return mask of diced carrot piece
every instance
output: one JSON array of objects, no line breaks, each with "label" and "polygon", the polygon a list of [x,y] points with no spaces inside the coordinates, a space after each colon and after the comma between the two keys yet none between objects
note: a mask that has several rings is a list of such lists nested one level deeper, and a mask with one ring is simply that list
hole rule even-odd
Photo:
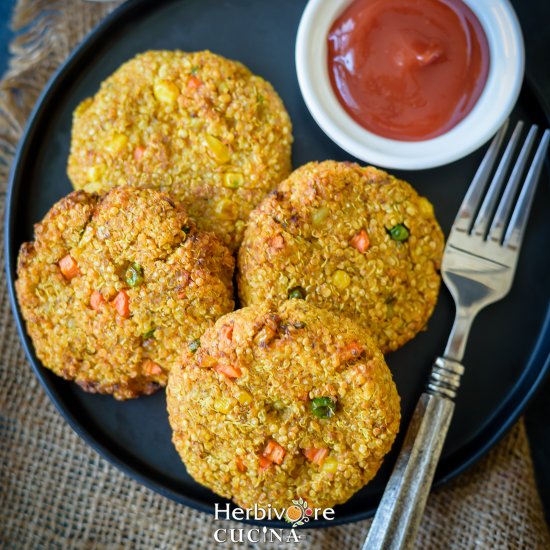
[{"label": "diced carrot piece", "polygon": [[367,232],[362,228],[350,241],[350,245],[360,252],[360,253],[364,253],[368,249],[370,245],[370,241]]},{"label": "diced carrot piece", "polygon": [[142,158],[145,152],[146,148],[143,146],[138,146],[134,149],[134,153],[133,155],[135,160],[139,162]]},{"label": "diced carrot piece", "polygon": [[227,364],[219,363],[214,368],[217,372],[224,375],[229,378],[239,378],[242,374],[241,370],[238,367]]},{"label": "diced carrot piece", "polygon": [[202,81],[195,76],[193,75],[189,77],[187,85],[190,90],[195,90],[202,86]]},{"label": "diced carrot piece", "polygon": [[97,311],[100,307],[105,301],[101,293],[97,291],[95,291],[91,293],[90,301],[91,308]]},{"label": "diced carrot piece", "polygon": [[364,347],[356,341],[353,341],[344,346],[340,353],[340,359],[344,362],[354,358],[358,358],[364,351]]},{"label": "diced carrot piece", "polygon": [[246,472],[247,470],[246,466],[243,461],[242,457],[238,456],[237,456],[235,461],[236,461],[237,470],[242,473]]},{"label": "diced carrot piece", "polygon": [[270,459],[263,456],[262,455],[259,459],[259,463],[260,467],[261,470],[265,470],[269,469],[272,465],[273,463]]},{"label": "diced carrot piece", "polygon": [[113,301],[113,305],[121,317],[126,318],[130,317],[129,300],[129,296],[125,290],[121,290],[116,296]]},{"label": "diced carrot piece", "polygon": [[297,397],[298,399],[304,402],[310,401],[309,400],[309,393],[308,391],[304,391],[297,395]]},{"label": "diced carrot piece", "polygon": [[309,461],[315,464],[321,465],[328,454],[328,448],[309,448],[304,450],[304,454]]},{"label": "diced carrot piece", "polygon": [[233,330],[233,325],[227,324],[223,325],[220,332],[221,336],[231,342],[232,338]]},{"label": "diced carrot piece", "polygon": [[364,350],[363,346],[356,341],[352,341],[346,348],[346,349],[351,355],[356,356],[360,355]]},{"label": "diced carrot piece", "polygon": [[306,458],[312,462],[313,462],[318,449],[314,448],[306,448],[308,449],[304,449],[304,454]]},{"label": "diced carrot piece", "polygon": [[273,462],[280,465],[283,461],[284,457],[286,453],[285,449],[278,443],[271,439],[268,442],[263,452],[263,456],[270,459]]},{"label": "diced carrot piece", "polygon": [[154,375],[158,375],[162,373],[162,369],[160,366],[160,365],[153,363],[151,366],[150,373]]},{"label": "diced carrot piece", "polygon": [[278,447],[280,448],[275,449],[273,453],[271,455],[272,458],[274,463],[278,464],[282,464],[286,452],[283,447]]},{"label": "diced carrot piece", "polygon": [[162,372],[162,368],[158,364],[153,361],[149,359],[147,359],[142,366],[143,373],[149,376],[160,375]]},{"label": "diced carrot piece", "polygon": [[268,241],[269,246],[275,250],[280,250],[284,248],[284,239],[282,235],[278,234],[274,236]]},{"label": "diced carrot piece", "polygon": [[70,255],[67,255],[59,261],[59,267],[62,273],[67,280],[70,280],[76,276],[80,273],[76,260]]}]

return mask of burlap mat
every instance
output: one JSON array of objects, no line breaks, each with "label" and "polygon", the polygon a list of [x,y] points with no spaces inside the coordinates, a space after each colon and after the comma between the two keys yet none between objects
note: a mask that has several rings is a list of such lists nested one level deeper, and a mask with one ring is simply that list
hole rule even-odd
[{"label": "burlap mat", "polygon": [[[3,277],[0,284],[0,546],[8,548],[212,548],[215,544],[212,533],[219,527],[242,527],[238,524],[214,522],[211,516],[191,510],[157,495],[122,474],[84,444],[69,428],[50,402],[31,371],[18,340],[8,303],[6,284]],[[535,484],[532,465],[524,424],[520,421],[497,447],[466,474],[431,496],[418,541],[418,548],[550,548],[550,539]],[[79,0],[18,0],[13,27],[21,32],[11,46],[11,65],[0,87],[0,157],[1,205],[3,210],[7,175],[17,142],[28,114],[46,80],[81,39],[115,4],[94,4]],[[305,532],[305,540],[298,545],[302,548],[337,549],[360,548],[371,521],[364,521],[357,524]]]}]

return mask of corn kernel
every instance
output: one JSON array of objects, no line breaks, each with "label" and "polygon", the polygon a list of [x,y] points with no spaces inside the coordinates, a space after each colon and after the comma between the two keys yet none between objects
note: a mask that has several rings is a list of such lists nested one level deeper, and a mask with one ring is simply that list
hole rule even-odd
[{"label": "corn kernel", "polygon": [[240,390],[237,395],[237,399],[241,405],[247,405],[251,403],[253,399],[252,395],[247,391],[245,390]]},{"label": "corn kernel", "polygon": [[237,206],[230,200],[225,198],[221,198],[217,203],[215,209],[216,213],[223,219],[236,219],[238,215]]},{"label": "corn kernel", "polygon": [[198,362],[200,367],[203,368],[211,368],[217,365],[218,364],[218,360],[214,357],[205,354],[205,355],[200,356]]},{"label": "corn kernel", "polygon": [[97,181],[93,181],[85,185],[83,188],[87,193],[98,193],[102,191],[102,187],[101,183]]},{"label": "corn kernel", "polygon": [[429,217],[433,216],[434,215],[434,211],[433,206],[425,197],[420,197],[419,200],[419,207],[420,211],[424,216]]},{"label": "corn kernel", "polygon": [[220,164],[227,163],[230,159],[230,154],[229,150],[226,145],[217,138],[210,135],[206,135],[206,141],[210,152],[213,158]]},{"label": "corn kernel", "polygon": [[230,172],[224,174],[224,186],[231,189],[235,189],[242,186],[244,181],[244,177],[242,173]]},{"label": "corn kernel", "polygon": [[338,270],[333,274],[332,281],[333,283],[338,289],[343,290],[349,286],[351,282],[351,278],[348,273],[342,270]]},{"label": "corn kernel", "polygon": [[128,138],[126,135],[117,133],[113,135],[111,139],[105,144],[105,148],[110,154],[115,155],[119,154],[126,146],[128,142]]},{"label": "corn kernel", "polygon": [[314,226],[318,226],[322,225],[327,218],[329,214],[329,209],[326,207],[321,207],[313,212],[312,216],[311,221]]},{"label": "corn kernel", "polygon": [[189,127],[193,129],[200,130],[204,125],[204,121],[202,118],[198,117],[193,117],[195,118],[190,118],[188,122]]},{"label": "corn kernel", "polygon": [[331,456],[328,456],[324,461],[321,467],[321,470],[325,472],[333,474],[337,472],[338,463],[336,458]]},{"label": "corn kernel", "polygon": [[90,182],[96,182],[104,173],[106,168],[104,164],[100,164],[91,166],[87,169],[87,177]]},{"label": "corn kernel", "polygon": [[154,82],[153,91],[156,99],[160,102],[170,104],[175,102],[180,94],[180,90],[172,81],[161,79]]},{"label": "corn kernel", "polygon": [[213,408],[218,412],[224,414],[228,414],[231,410],[233,406],[233,402],[230,398],[224,397],[220,397],[214,401]]}]

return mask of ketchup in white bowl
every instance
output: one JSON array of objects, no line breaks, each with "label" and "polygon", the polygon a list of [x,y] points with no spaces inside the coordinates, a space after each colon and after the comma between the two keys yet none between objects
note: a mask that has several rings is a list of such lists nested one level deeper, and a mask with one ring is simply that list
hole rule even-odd
[{"label": "ketchup in white bowl", "polygon": [[380,136],[403,141],[419,141],[442,135],[461,121],[472,109],[484,89],[489,71],[490,59],[489,45],[484,30],[472,10],[461,0],[354,0],[333,23],[328,34],[327,52],[329,75],[334,92],[345,111],[362,127]]},{"label": "ketchup in white bowl", "polygon": [[509,116],[519,95],[524,73],[524,48],[520,25],[509,0],[308,0],[297,33],[295,53],[297,77],[304,102],[319,127],[338,145],[355,158],[383,168],[417,170],[445,165],[467,155],[489,140]]}]

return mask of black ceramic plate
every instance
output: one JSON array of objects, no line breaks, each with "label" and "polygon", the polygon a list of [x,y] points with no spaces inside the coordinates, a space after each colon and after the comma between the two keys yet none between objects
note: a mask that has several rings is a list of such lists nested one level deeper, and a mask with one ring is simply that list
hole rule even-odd
[{"label": "black ceramic plate", "polygon": [[[271,82],[283,98],[294,124],[293,166],[298,166],[310,160],[351,159],[322,133],[311,118],[300,95],[294,67],[294,42],[299,19],[305,3],[294,0],[149,0],[128,1],[94,31],[54,77],[35,108],[17,154],[11,178],[6,221],[7,274],[13,307],[24,347],[36,373],[54,403],[76,432],[112,463],[147,486],[172,499],[204,511],[213,511],[213,504],[223,500],[191,480],[171,444],[164,393],[120,403],[110,397],[87,394],[41,367],[27,335],[13,293],[17,251],[23,241],[32,239],[33,223],[41,219],[53,203],[72,189],[65,171],[69,147],[72,111],[82,99],[94,93],[103,79],[134,54],[150,49],[210,50],[241,61]],[[509,297],[483,311],[475,322],[464,361],[467,368],[457,403],[456,412],[436,476],[437,484],[443,484],[473,463],[497,441],[521,412],[548,369],[550,344],[549,283],[550,264],[549,175],[545,168],[534,205],[514,285]],[[421,392],[434,357],[442,352],[452,323],[454,307],[444,288],[428,330],[387,359],[402,397],[404,427]],[[481,150],[462,160],[435,170],[399,173],[432,201],[444,231],[448,232],[455,213],[483,154]],[[362,519],[372,514],[380,498],[401,438],[376,478],[345,505],[337,507],[335,522],[310,522],[317,527]],[[537,101],[526,87],[512,118],[547,124]]]}]

